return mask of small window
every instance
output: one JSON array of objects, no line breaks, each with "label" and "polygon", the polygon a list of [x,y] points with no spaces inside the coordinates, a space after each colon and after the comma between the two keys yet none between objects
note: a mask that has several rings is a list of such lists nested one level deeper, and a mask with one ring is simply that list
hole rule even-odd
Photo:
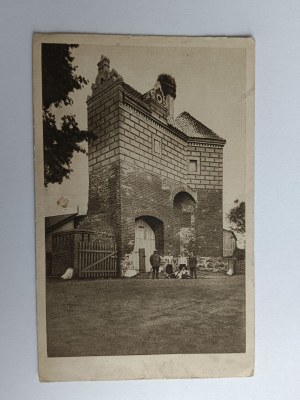
[{"label": "small window", "polygon": [[197,171],[197,160],[190,160],[189,163],[189,172],[192,173],[196,173]]},{"label": "small window", "polygon": [[159,141],[155,139],[154,142],[154,151],[159,154],[160,154],[161,150],[160,149],[160,141]]},{"label": "small window", "polygon": [[161,142],[161,138],[156,136],[157,135],[152,135],[152,152],[155,156],[160,157],[161,157],[162,147]]}]

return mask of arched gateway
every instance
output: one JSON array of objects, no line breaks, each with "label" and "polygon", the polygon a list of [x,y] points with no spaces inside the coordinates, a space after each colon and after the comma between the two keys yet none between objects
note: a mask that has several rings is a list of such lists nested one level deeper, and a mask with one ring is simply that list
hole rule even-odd
[{"label": "arched gateway", "polygon": [[195,200],[189,193],[185,192],[179,192],[174,198],[173,208],[174,212],[174,224],[175,236],[174,234],[175,241],[174,245],[175,249],[179,252],[186,252],[195,251],[196,237],[195,223],[196,217],[196,204]]},{"label": "arched gateway", "polygon": [[141,273],[150,271],[151,267],[150,262],[150,256],[156,248],[162,255],[164,246],[163,243],[163,222],[158,219],[154,217],[148,216],[141,216],[135,220],[135,244],[133,252],[134,254],[134,265],[137,270]]}]

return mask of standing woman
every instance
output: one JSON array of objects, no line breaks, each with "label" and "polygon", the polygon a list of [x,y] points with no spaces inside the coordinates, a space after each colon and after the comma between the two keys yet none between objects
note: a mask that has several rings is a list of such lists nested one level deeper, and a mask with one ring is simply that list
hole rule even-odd
[{"label": "standing woman", "polygon": [[173,268],[174,258],[172,254],[172,252],[168,252],[168,256],[165,258],[166,262],[166,277],[170,276],[173,272]]},{"label": "standing woman", "polygon": [[183,268],[187,269],[187,259],[182,251],[181,255],[178,260],[179,271],[181,272]]}]

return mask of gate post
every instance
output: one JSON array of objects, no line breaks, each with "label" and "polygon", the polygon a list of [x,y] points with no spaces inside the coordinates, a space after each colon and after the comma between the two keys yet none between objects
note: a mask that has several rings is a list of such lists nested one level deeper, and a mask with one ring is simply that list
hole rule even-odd
[{"label": "gate post", "polygon": [[74,232],[73,247],[74,261],[73,259],[74,271],[74,277],[78,277],[79,273],[79,242],[81,241],[80,238],[80,233],[78,232]]}]

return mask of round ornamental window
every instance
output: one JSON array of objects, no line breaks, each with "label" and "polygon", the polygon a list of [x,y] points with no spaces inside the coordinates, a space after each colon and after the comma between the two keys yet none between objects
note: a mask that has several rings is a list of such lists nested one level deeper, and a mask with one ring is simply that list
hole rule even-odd
[{"label": "round ornamental window", "polygon": [[158,93],[157,92],[156,97],[157,102],[161,104],[162,102],[162,96]]}]

